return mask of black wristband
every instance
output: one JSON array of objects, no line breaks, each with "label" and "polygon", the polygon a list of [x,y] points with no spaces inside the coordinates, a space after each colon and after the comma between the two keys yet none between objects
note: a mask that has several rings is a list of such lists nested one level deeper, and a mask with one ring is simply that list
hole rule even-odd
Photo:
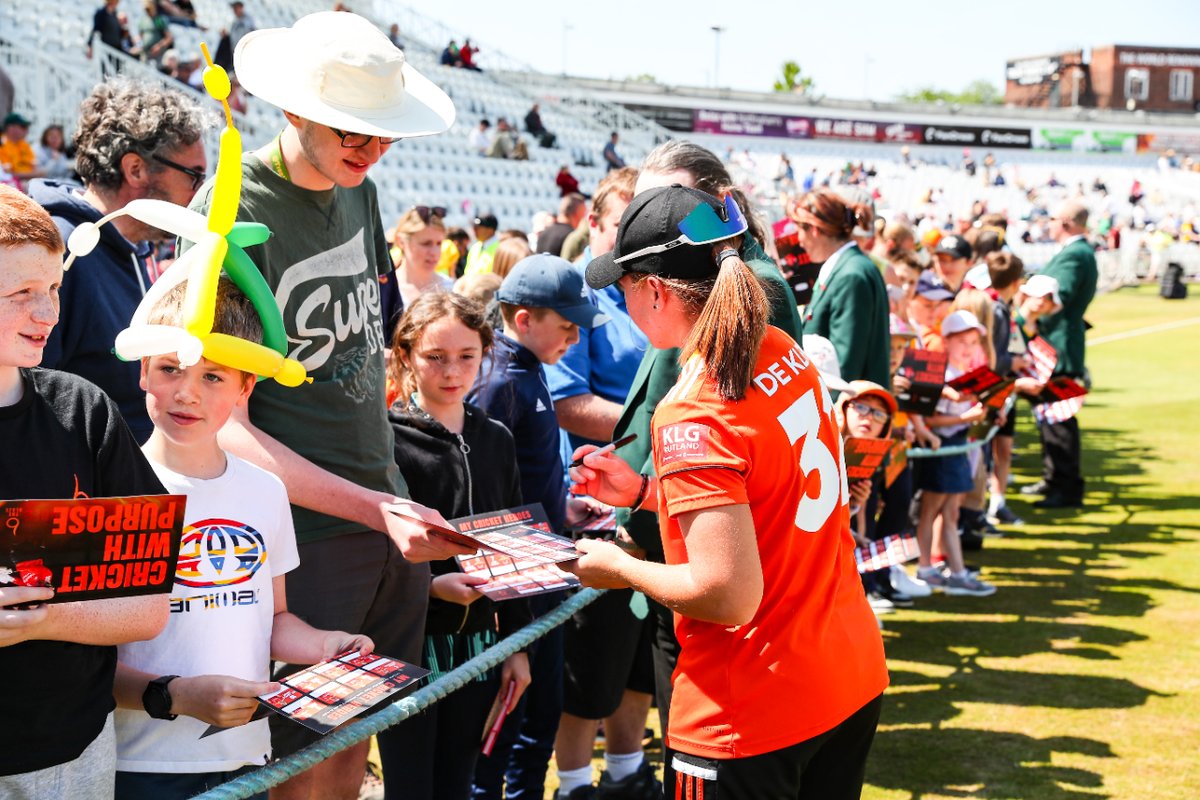
[{"label": "black wristband", "polygon": [[635,502],[630,508],[631,513],[638,511],[645,502],[648,497],[648,491],[650,483],[650,476],[647,474],[642,474],[642,482]]}]

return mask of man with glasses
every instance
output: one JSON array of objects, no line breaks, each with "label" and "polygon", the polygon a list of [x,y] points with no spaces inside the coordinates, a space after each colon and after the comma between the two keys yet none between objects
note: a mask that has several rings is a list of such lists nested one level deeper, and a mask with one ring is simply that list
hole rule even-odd
[{"label": "man with glasses", "polygon": [[[56,180],[33,180],[29,194],[51,214],[65,241],[80,223],[95,221],[139,198],[154,198],[186,206],[205,177],[207,166],[201,135],[205,123],[201,108],[183,94],[159,87],[138,85],[124,79],[115,79],[98,85],[83,103],[76,136],[78,170],[84,186]],[[152,259],[155,245],[174,236],[126,215],[101,228],[100,244],[65,273],[60,296],[60,319],[46,346],[42,366],[75,373],[100,386],[117,403],[126,422],[140,443],[145,441],[153,429],[146,412],[145,395],[139,385],[139,362],[122,362],[111,354],[115,338],[127,325],[158,270]]]},{"label": "man with glasses", "polygon": [[[219,440],[225,449],[276,474],[284,481],[292,506],[301,564],[289,577],[288,608],[308,622],[372,636],[378,652],[419,663],[429,586],[427,561],[469,552],[429,533],[413,516],[440,522],[441,516],[404,499],[408,491],[395,463],[385,400],[385,332],[380,278],[392,270],[375,186],[366,176],[398,139],[442,133],[454,122],[454,105],[440,89],[406,63],[404,55],[372,23],[350,12],[320,12],[301,18],[289,28],[260,29],[246,34],[234,51],[235,72],[246,91],[282,110],[286,125],[270,143],[244,156],[239,220],[265,223],[274,234],[266,243],[246,249],[272,289],[283,317],[291,356],[303,363],[314,382],[294,389],[260,383],[247,408],[236,409]],[[368,744],[343,751],[272,790],[273,798],[357,798],[364,776]],[[292,722],[271,725],[274,756],[286,756],[318,738]],[[211,201],[212,183],[203,186],[193,205],[203,212]],[[381,752],[397,747],[392,734],[378,735]]]}]

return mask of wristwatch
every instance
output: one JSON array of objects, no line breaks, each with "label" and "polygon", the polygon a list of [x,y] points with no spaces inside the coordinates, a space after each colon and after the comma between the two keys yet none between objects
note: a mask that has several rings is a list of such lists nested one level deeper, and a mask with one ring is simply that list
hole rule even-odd
[{"label": "wristwatch", "polygon": [[167,685],[178,676],[174,675],[157,677],[149,682],[142,696],[143,706],[150,717],[155,719],[170,720],[176,719],[178,715],[170,713],[172,706],[172,699]]}]

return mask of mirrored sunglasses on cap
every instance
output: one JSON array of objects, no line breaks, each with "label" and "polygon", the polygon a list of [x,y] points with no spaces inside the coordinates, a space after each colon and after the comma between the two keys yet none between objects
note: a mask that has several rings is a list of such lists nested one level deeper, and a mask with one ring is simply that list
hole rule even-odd
[{"label": "mirrored sunglasses on cap", "polygon": [[697,246],[716,242],[744,233],[748,228],[747,220],[733,198],[727,195],[724,201],[724,218],[707,203],[700,203],[677,225],[681,233],[679,237],[664,244],[652,245],[614,259],[613,263],[621,264],[650,255],[665,252],[683,245]]}]

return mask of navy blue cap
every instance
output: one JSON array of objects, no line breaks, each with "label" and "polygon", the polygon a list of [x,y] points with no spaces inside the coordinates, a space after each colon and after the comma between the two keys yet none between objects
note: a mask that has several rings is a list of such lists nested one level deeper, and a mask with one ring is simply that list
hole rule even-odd
[{"label": "navy blue cap", "polygon": [[495,296],[498,301],[527,307],[552,309],[569,321],[585,329],[592,329],[609,321],[609,317],[601,313],[589,300],[582,275],[564,258],[547,254],[534,254],[518,262],[504,279]]},{"label": "navy blue cap", "polygon": [[953,299],[956,294],[941,283],[931,270],[926,270],[920,275],[915,288],[915,293],[928,299],[936,301]]}]

